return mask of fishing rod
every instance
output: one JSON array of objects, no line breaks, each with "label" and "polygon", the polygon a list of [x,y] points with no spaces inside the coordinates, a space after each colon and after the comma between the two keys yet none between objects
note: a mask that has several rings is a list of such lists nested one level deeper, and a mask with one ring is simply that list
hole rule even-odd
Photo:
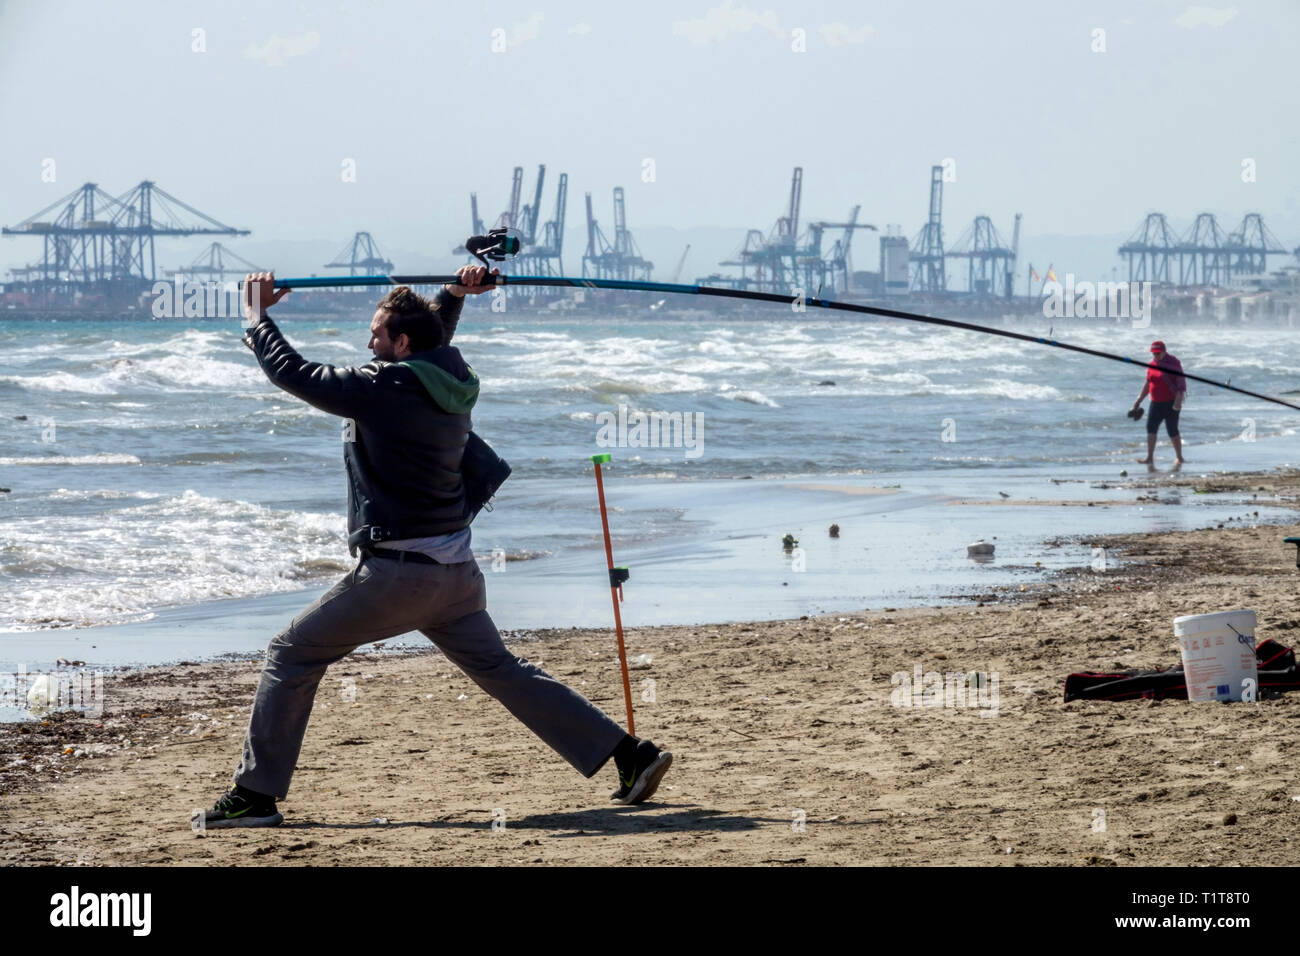
[{"label": "fishing rod", "polygon": [[[1194,374],[1119,355],[1059,341],[1055,339],[906,311],[812,297],[691,284],[666,283],[634,280],[596,279],[556,276],[521,276],[488,274],[482,286],[563,287],[654,292],[706,296],[812,307],[898,319],[988,334],[1061,349],[1161,371],[1300,411],[1300,405],[1281,399]],[[458,275],[372,275],[368,276],[291,278],[274,280],[274,289],[297,289],[363,286],[462,284]],[[486,236],[476,236],[466,241],[466,249],[487,265],[487,259],[500,261],[519,250],[519,240],[501,230],[493,230]]]}]

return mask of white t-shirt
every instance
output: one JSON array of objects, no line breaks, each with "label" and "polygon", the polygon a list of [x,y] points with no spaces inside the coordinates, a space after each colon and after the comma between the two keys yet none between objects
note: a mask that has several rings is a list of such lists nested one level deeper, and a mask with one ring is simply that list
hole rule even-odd
[{"label": "white t-shirt", "polygon": [[408,539],[391,540],[375,544],[379,548],[404,551],[416,551],[426,555],[443,564],[452,564],[461,563],[473,559],[470,527],[448,534]]}]

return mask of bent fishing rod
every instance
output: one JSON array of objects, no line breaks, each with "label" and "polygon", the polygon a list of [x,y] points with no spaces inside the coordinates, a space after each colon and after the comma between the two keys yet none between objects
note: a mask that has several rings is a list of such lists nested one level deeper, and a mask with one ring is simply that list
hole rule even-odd
[{"label": "bent fishing rod", "polygon": [[[811,297],[691,284],[666,283],[634,280],[596,279],[556,276],[516,276],[489,273],[481,285],[467,288],[518,286],[641,291],[706,296],[812,307],[916,322],[988,334],[1061,349],[1160,371],[1300,411],[1300,405],[1281,399],[1194,374],[1049,338],[945,318],[886,308]],[[458,275],[371,275],[343,277],[315,277],[275,279],[275,290],[369,286],[463,284]],[[466,240],[465,248],[487,266],[487,260],[501,261],[519,251],[519,240],[499,229]]]}]

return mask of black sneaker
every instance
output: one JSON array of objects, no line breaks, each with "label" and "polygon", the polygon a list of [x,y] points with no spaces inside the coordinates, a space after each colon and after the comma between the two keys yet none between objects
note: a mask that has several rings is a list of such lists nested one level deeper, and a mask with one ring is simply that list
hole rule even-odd
[{"label": "black sneaker", "polygon": [[652,796],[664,775],[670,767],[673,757],[670,752],[662,750],[647,740],[640,740],[635,751],[633,767],[629,770],[617,768],[620,783],[620,787],[611,794],[611,801],[622,804],[634,804],[642,802]]},{"label": "black sneaker", "polygon": [[244,790],[237,786],[221,797],[212,809],[204,812],[203,829],[242,827],[275,826],[283,822],[283,815],[277,811],[274,798]]}]

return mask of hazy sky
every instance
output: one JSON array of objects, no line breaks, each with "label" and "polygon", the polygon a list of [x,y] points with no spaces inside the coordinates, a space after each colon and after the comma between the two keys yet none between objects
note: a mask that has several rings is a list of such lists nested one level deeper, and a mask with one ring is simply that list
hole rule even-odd
[{"label": "hazy sky", "polygon": [[[527,196],[539,161],[549,166],[543,213],[550,217],[558,171],[570,176],[569,225],[577,225],[588,189],[607,223],[610,187],[624,185],[633,226],[769,228],[785,203],[792,166],[805,167],[804,217],[839,218],[860,202],[863,220],[914,234],[924,221],[929,165],[951,157],[958,178],[946,189],[946,238],[951,241],[977,213],[988,213],[1006,234],[1018,210],[1030,235],[1128,234],[1148,210],[1163,210],[1182,228],[1199,210],[1213,210],[1234,226],[1246,211],[1259,211],[1288,246],[1300,245],[1300,142],[1295,93],[1300,75],[1300,2],[1002,2],[792,3],[744,0],[642,4],[515,2],[424,4],[363,0],[328,3],[0,1],[0,224],[13,225],[89,179],[118,195],[144,178],[258,239],[338,239],[367,228],[386,246],[445,251],[468,232],[468,193],[476,190],[488,221],[505,207],[511,167],[524,165]],[[37,258],[38,242],[0,239],[0,267]],[[54,159],[55,183],[41,181],[47,159]],[[655,181],[643,182],[644,160],[654,159]],[[1254,160],[1255,182],[1242,182],[1246,159]],[[345,162],[355,162],[355,182],[344,181]]]}]

